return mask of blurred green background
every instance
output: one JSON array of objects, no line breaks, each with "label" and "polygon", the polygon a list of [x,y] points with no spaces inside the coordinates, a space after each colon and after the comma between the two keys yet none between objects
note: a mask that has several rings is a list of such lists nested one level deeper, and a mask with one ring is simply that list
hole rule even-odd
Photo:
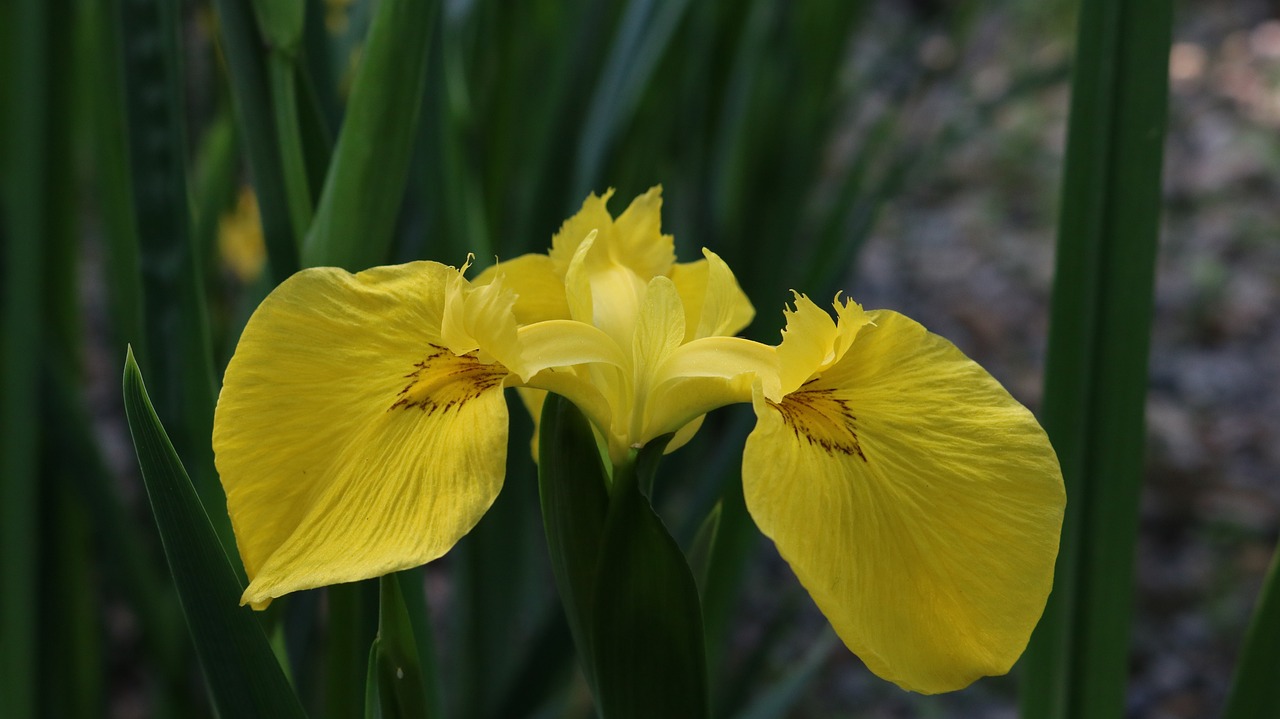
[{"label": "blurred green background", "polygon": [[[842,290],[866,306],[898,309],[952,340],[1035,410],[1041,399],[1076,18],[1076,2],[688,2],[430,2],[396,31],[409,50],[377,58],[365,48],[379,2],[310,0],[296,48],[264,43],[249,0],[167,3],[144,0],[14,0],[0,4],[0,274],[4,279],[0,536],[4,687],[0,716],[200,717],[211,713],[141,484],[120,401],[120,368],[131,343],[162,418],[216,524],[226,532],[208,441],[218,380],[248,314],[278,281],[334,243],[354,248],[340,260],[350,268],[429,257],[455,266],[541,250],[588,192],[617,188],[614,211],[655,183],[664,186],[664,222],[685,262],[707,246],[729,262],[758,309],[749,336],[775,343],[791,288],[821,299]],[[1280,181],[1280,7],[1258,0],[1181,3],[1171,53],[1162,237],[1158,262],[1126,712],[1141,717],[1211,717],[1222,707],[1243,635],[1280,530]],[[449,717],[582,716],[589,704],[554,602],[523,419],[513,432],[507,487],[496,508],[457,550],[424,571]],[[871,675],[836,641],[783,562],[742,515],[726,511],[715,568],[705,589],[716,706],[723,716],[1013,717],[1017,681],[993,678],[942,698],[909,695]],[[657,497],[674,535],[686,543],[717,500],[730,505],[747,414],[725,411],[710,420]],[[316,590],[265,617],[294,666],[296,687],[315,716],[347,716],[343,697],[332,694],[352,628],[327,623],[335,598]],[[330,158],[359,154],[338,141],[360,63],[381,63],[390,79],[362,122],[380,165],[339,191],[325,184]],[[311,215],[333,219],[330,237],[298,228]]]}]

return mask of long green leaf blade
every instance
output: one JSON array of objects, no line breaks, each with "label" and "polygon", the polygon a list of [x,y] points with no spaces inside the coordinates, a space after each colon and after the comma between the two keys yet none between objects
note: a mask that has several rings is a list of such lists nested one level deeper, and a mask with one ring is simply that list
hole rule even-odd
[{"label": "long green leaf blade", "polygon": [[594,687],[594,661],[591,655],[591,607],[596,578],[596,570],[609,502],[606,486],[608,479],[596,448],[596,440],[588,422],[581,412],[567,400],[551,393],[544,402],[539,435],[539,486],[543,518],[554,577],[584,673]]},{"label": "long green leaf blade", "polygon": [[239,604],[243,588],[229,562],[182,465],[150,402],[139,370],[130,351],[125,361],[123,388],[126,413],[145,484],[165,552],[213,700],[221,716],[271,719],[305,716],[261,628],[250,609]]},{"label": "long green leaf blade", "polygon": [[615,469],[609,512],[602,537],[592,609],[592,636],[599,709],[604,719],[675,717],[691,719],[709,716],[704,640],[698,591],[684,555],[640,489],[651,482],[670,436],[650,442],[639,453],[634,463]]},{"label": "long green leaf blade", "polygon": [[245,148],[255,191],[259,202],[264,237],[272,277],[278,284],[299,268],[299,250],[288,213],[283,168],[274,124],[268,87],[266,53],[261,44],[248,0],[213,0],[218,17],[219,37],[228,65],[233,106]]},{"label": "long green leaf blade", "polygon": [[37,620],[36,544],[39,533],[38,512],[40,416],[40,359],[44,342],[42,309],[46,221],[46,130],[48,119],[48,31],[52,9],[44,0],[26,0],[5,8],[3,18],[11,21],[0,33],[0,51],[6,59],[0,67],[8,94],[1,98],[11,123],[0,160],[4,225],[0,227],[3,306],[0,318],[0,365],[5,389],[0,399],[0,540],[0,577],[6,589],[0,596],[0,690],[5,710],[20,718],[35,715]]},{"label": "long green leaf blade", "polygon": [[1045,385],[1044,423],[1060,457],[1069,500],[1053,593],[1024,663],[1023,712],[1030,719],[1121,717],[1127,676],[1134,550],[1144,442],[1143,417],[1156,244],[1160,217],[1162,153],[1167,94],[1167,66],[1171,28],[1171,1],[1084,0],[1081,8]]},{"label": "long green leaf blade", "polygon": [[1223,719],[1266,719],[1274,716],[1280,704],[1280,551],[1274,551],[1267,578],[1252,619],[1234,677]]},{"label": "long green leaf blade", "polygon": [[316,213],[304,245],[303,257],[306,266],[333,265],[356,271],[385,261],[404,192],[424,91],[432,29],[441,3],[422,0],[383,0],[378,5],[354,83],[344,121]]},{"label": "long green leaf blade", "polygon": [[141,253],[146,322],[152,367],[164,416],[177,423],[175,435],[184,455],[194,462],[195,485],[227,552],[234,554],[234,540],[225,510],[225,497],[215,475],[210,441],[215,396],[211,345],[205,301],[202,257],[195,250],[187,185],[184,107],[177,42],[179,23],[177,6],[162,0],[122,0],[121,19],[126,35],[123,45],[130,158],[132,172],[134,209]]},{"label": "long green leaf blade", "polygon": [[405,597],[400,575],[408,582],[421,582],[417,572],[410,570],[399,574],[384,575],[380,580],[380,618],[378,635],[374,645],[377,656],[377,677],[382,716],[388,719],[423,719],[440,715],[439,708],[433,705],[423,662],[419,651],[418,632],[415,628],[415,618],[420,625],[427,618],[411,616]]}]

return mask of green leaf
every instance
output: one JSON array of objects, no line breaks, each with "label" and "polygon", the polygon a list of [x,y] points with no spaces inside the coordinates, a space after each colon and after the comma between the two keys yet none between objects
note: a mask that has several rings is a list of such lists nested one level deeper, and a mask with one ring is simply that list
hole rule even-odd
[{"label": "green leaf", "polygon": [[679,717],[691,719],[709,716],[704,640],[698,591],[684,555],[639,488],[651,483],[670,435],[653,441],[640,450],[634,462],[615,468],[609,508],[600,549],[591,618],[593,656],[600,713],[604,719]]},{"label": "green leaf", "polygon": [[356,271],[385,261],[404,191],[424,90],[432,30],[441,3],[422,0],[382,0],[378,5],[351,91],[348,107],[313,223],[307,235],[303,255],[306,266],[333,265]]},{"label": "green leaf", "polygon": [[433,706],[427,678],[419,650],[418,631],[414,624],[422,625],[426,620],[425,616],[411,617],[400,578],[403,574],[406,583],[421,583],[421,578],[416,571],[410,570],[397,574],[384,575],[380,580],[380,621],[378,635],[374,645],[376,651],[378,692],[382,716],[388,719],[422,719],[441,715],[439,705]]},{"label": "green leaf", "polygon": [[719,673],[723,653],[729,641],[734,613],[741,596],[741,587],[748,563],[759,547],[761,535],[748,513],[745,504],[739,470],[735,468],[723,491],[716,534],[710,550],[702,594],[705,632],[707,639],[709,672],[714,676]]},{"label": "green leaf", "polygon": [[139,370],[131,352],[126,357],[123,384],[125,410],[151,506],[181,603],[215,705],[222,717],[264,718],[305,717],[304,713],[272,651],[264,632],[249,608],[239,605],[243,587],[233,570],[182,465],[150,402]]},{"label": "green leaf", "polygon": [[126,344],[132,343],[138,358],[145,365],[149,356],[144,329],[142,288],[137,231],[135,224],[127,147],[127,129],[125,121],[120,23],[116,22],[119,0],[82,3],[88,35],[86,52],[93,58],[85,64],[90,76],[87,85],[91,108],[89,121],[92,127],[91,158],[94,184],[99,194],[106,275],[114,350],[124,351]]},{"label": "green leaf", "polygon": [[652,77],[690,3],[684,0],[656,3],[652,0],[632,0],[628,5],[611,46],[611,51],[598,81],[584,125],[573,184],[575,198],[584,198],[589,192],[604,189],[595,187],[615,137],[634,113],[644,90]]},{"label": "green leaf", "polygon": [[253,0],[253,8],[258,21],[258,25],[263,37],[271,52],[282,52],[290,58],[294,56],[302,40],[306,5],[304,0]]},{"label": "green leaf", "polygon": [[1161,205],[1161,176],[1172,8],[1170,0],[1083,0],[1079,23],[1046,370],[1043,422],[1061,462],[1068,500],[1053,592],[1024,660],[1023,713],[1031,719],[1105,719],[1122,716],[1128,663],[1133,566],[1144,443],[1143,422],[1155,261]]},{"label": "green leaf", "polygon": [[272,278],[279,284],[299,268],[299,253],[288,211],[282,162],[273,120],[271,98],[268,87],[266,55],[246,0],[213,0],[217,14],[220,44],[227,62],[233,106],[260,209],[263,232]]},{"label": "green leaf", "polygon": [[375,642],[379,614],[378,579],[329,586],[324,589],[328,601],[327,634],[324,651],[324,704],[325,716],[335,719],[347,719],[358,716],[362,706],[366,705],[370,693],[377,689],[364,684],[365,649]]},{"label": "green leaf", "polygon": [[40,360],[45,340],[43,308],[48,191],[46,157],[49,116],[49,28],[55,8],[43,0],[24,0],[5,8],[5,26],[0,32],[1,73],[8,133],[0,137],[0,191],[4,192],[0,231],[0,296],[0,372],[4,389],[0,396],[0,533],[0,579],[5,589],[0,597],[0,690],[5,712],[17,717],[34,716],[37,683],[35,653],[39,647],[36,549],[39,537],[40,437]]},{"label": "green leaf", "polygon": [[737,719],[781,719],[789,715],[795,704],[802,696],[804,691],[818,674],[835,648],[840,645],[837,635],[828,628],[823,634],[809,649],[796,665],[786,672],[782,678],[767,689],[751,703],[750,708],[737,715]]},{"label": "green leaf", "polygon": [[211,344],[205,303],[202,259],[193,242],[185,159],[187,151],[184,128],[182,78],[177,48],[178,8],[163,0],[122,0],[121,17],[126,35],[123,45],[128,133],[136,225],[140,244],[147,331],[153,372],[163,415],[176,424],[175,437],[185,456],[193,462],[195,486],[226,549],[234,554],[234,539],[225,509],[225,498],[215,473],[210,442],[215,395]]},{"label": "green leaf", "polygon": [[1275,550],[1265,584],[1247,634],[1222,719],[1267,719],[1274,716],[1280,704],[1280,613],[1280,552]]},{"label": "green leaf", "polygon": [[590,685],[595,686],[591,634],[592,594],[596,585],[596,569],[609,506],[607,487],[608,478],[600,457],[595,438],[588,421],[572,403],[556,394],[549,394],[543,406],[539,434],[539,487],[543,518],[555,581],[574,642],[579,651],[581,665]]}]

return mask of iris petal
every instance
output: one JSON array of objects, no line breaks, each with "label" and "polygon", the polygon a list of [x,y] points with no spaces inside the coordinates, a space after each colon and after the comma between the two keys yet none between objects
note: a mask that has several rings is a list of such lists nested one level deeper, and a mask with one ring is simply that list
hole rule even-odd
[{"label": "iris petal", "polygon": [[472,284],[479,286],[487,285],[500,277],[516,295],[514,311],[517,322],[522,325],[553,319],[568,319],[570,315],[565,293],[563,269],[557,274],[554,262],[546,254],[527,254],[488,267],[476,277]]},{"label": "iris petal", "polygon": [[[952,345],[906,317],[890,312],[872,312],[838,361],[776,402],[757,389],[754,403],[759,422],[746,443],[743,462],[744,491],[748,509],[763,532],[773,541],[845,643],[877,674],[907,689],[927,693],[956,690],[985,675],[1005,674],[1021,653],[1042,611],[1051,584],[1065,500],[1061,475],[1053,450],[1036,420],[991,377]],[[813,361],[822,348],[843,344],[829,331],[792,357]],[[802,305],[792,317],[811,329],[823,329]]]},{"label": "iris petal", "polygon": [[439,557],[473,526],[492,503],[502,484],[508,431],[506,405],[501,393],[507,368],[480,360],[479,353],[457,354],[443,345],[441,327],[449,284],[458,278],[457,271],[434,262],[377,268],[354,275],[329,267],[295,274],[268,297],[249,320],[226,374],[215,417],[213,445],[239,549],[251,582],[242,600],[259,608],[280,595],[300,589],[363,579],[418,565]]},{"label": "iris petal", "polygon": [[721,335],[734,335],[749,325],[754,316],[754,308],[738,284],[730,269],[717,254],[703,248],[704,259],[695,262],[675,264],[670,275],[684,304],[686,311],[686,342],[697,338]]}]

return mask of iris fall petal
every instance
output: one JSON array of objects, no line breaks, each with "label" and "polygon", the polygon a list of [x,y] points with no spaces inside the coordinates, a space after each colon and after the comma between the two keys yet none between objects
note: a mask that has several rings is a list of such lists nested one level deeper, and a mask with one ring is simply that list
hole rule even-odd
[{"label": "iris fall petal", "polygon": [[[877,674],[913,691],[933,693],[962,688],[981,676],[1005,674],[1023,651],[1049,594],[1065,500],[1061,475],[1051,446],[1035,419],[989,375],[948,342],[896,312],[855,312],[849,304],[837,307],[843,328],[813,315],[812,303],[798,301],[787,336],[795,345],[782,358],[785,396],[776,401],[757,388],[754,401],[758,422],[744,449],[743,476],[746,505],[759,527],[773,541],[845,643]],[[786,388],[789,359],[792,372],[814,373],[795,388]]]},{"label": "iris fall petal", "polygon": [[[441,556],[476,523],[497,496],[503,477],[509,423],[501,388],[509,373],[503,365],[480,360],[481,351],[456,355],[440,332],[446,316],[454,316],[456,342],[488,341],[470,334],[491,335],[503,345],[495,353],[505,355],[514,336],[514,318],[492,291],[469,298],[458,271],[435,263],[419,262],[350,274],[334,268],[307,269],[286,281],[264,301],[247,324],[226,374],[215,417],[213,446],[240,552],[250,581],[242,601],[261,608],[273,598],[296,590],[363,579],[414,566]],[[452,293],[461,311],[445,308]]]}]

